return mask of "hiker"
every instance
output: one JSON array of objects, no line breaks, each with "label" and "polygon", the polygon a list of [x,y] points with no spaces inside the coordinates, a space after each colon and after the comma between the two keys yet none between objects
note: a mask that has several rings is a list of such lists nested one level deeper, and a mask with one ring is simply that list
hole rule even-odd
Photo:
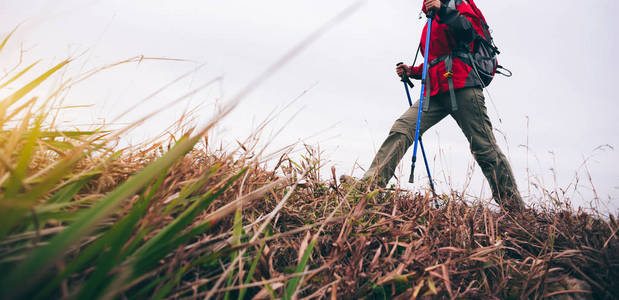
[{"label": "hiker", "polygon": [[[523,209],[524,205],[518,190],[509,162],[499,148],[494,137],[491,121],[488,116],[483,93],[484,83],[477,72],[466,63],[463,55],[457,55],[463,51],[471,51],[476,34],[483,35],[487,29],[485,19],[472,0],[425,0],[422,10],[426,13],[431,11],[435,13],[436,25],[431,28],[428,73],[428,93],[430,97],[424,99],[423,112],[419,129],[422,134],[449,114],[455,120],[470,143],[470,150],[482,170],[490,185],[495,201],[504,209],[511,211]],[[362,180],[375,180],[379,186],[384,187],[393,176],[397,166],[407,150],[414,143],[419,102],[417,100],[394,124],[375,157],[370,167],[364,175]],[[423,66],[409,66],[402,64],[395,69],[399,77],[403,75],[416,79],[421,79]],[[424,29],[421,39],[421,49],[425,49],[426,29]]]}]

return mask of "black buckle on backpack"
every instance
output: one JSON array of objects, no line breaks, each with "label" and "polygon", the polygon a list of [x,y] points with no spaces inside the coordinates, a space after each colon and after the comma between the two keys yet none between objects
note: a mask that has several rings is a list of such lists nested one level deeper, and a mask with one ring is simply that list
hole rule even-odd
[{"label": "black buckle on backpack", "polygon": [[[506,77],[512,77],[513,73],[508,69],[500,65],[498,65],[496,71],[495,69],[495,73],[502,75]],[[501,69],[505,71],[507,72],[505,73],[501,71],[500,71]]]}]

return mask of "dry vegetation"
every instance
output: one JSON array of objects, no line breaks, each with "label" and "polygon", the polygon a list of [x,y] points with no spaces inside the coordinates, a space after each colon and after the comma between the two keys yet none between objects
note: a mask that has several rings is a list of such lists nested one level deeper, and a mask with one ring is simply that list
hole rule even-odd
[{"label": "dry vegetation", "polygon": [[[498,213],[480,205],[471,206],[444,195],[440,209],[433,208],[427,194],[416,194],[396,189],[358,191],[337,181],[335,169],[321,176],[322,162],[319,152],[309,146],[299,159],[291,158],[290,147],[272,155],[264,155],[253,137],[227,153],[208,147],[208,134],[216,119],[203,128],[188,130],[174,139],[116,151],[117,132],[55,130],[50,107],[67,88],[80,80],[66,80],[49,98],[26,98],[39,84],[69,63],[64,62],[15,89],[0,103],[0,216],[0,297],[8,299],[93,298],[319,299],[454,298],[462,299],[579,298],[619,299],[619,257],[618,225],[613,215],[607,218],[566,207],[513,214]],[[28,71],[15,70],[0,80],[10,83]],[[273,157],[274,167],[268,168],[264,157]]]}]

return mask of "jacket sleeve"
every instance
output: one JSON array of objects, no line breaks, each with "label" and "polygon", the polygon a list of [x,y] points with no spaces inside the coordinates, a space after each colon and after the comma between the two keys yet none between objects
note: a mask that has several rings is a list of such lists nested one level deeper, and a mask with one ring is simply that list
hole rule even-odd
[{"label": "jacket sleeve", "polygon": [[473,41],[476,32],[470,19],[463,15],[456,9],[448,7],[444,2],[438,12],[438,22],[442,24],[446,24],[453,36],[457,42],[465,43],[469,43]]},{"label": "jacket sleeve", "polygon": [[409,76],[414,79],[420,80],[422,76],[423,68],[424,64],[423,63],[416,67],[414,66],[410,67],[410,72],[408,73],[412,76]]}]

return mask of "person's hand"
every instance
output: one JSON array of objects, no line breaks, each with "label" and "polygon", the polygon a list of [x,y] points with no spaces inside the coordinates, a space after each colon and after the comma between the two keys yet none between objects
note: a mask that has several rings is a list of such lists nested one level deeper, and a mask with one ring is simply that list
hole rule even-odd
[{"label": "person's hand", "polygon": [[439,0],[425,0],[425,5],[427,13],[428,12],[433,11],[437,11],[440,9],[441,5],[441,1]]},{"label": "person's hand", "polygon": [[408,65],[404,64],[401,64],[396,67],[396,72],[399,77],[402,77],[404,73],[407,77],[410,76],[410,68]]}]

